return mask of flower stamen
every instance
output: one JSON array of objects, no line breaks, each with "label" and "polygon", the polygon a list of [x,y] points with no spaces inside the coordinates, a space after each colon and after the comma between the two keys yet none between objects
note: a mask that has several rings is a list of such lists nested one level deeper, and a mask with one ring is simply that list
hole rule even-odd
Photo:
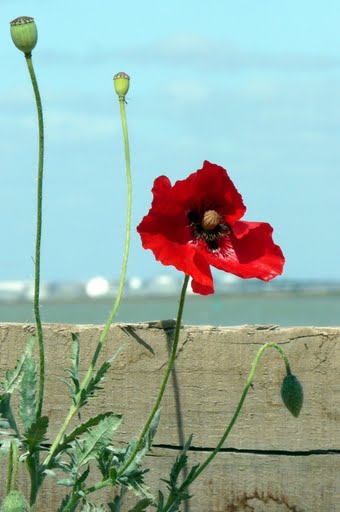
[{"label": "flower stamen", "polygon": [[229,235],[231,231],[228,225],[223,222],[223,218],[219,213],[214,210],[207,210],[202,217],[196,211],[190,211],[188,214],[189,225],[194,239],[204,241],[209,249],[214,252],[219,251],[219,241],[221,238]]}]

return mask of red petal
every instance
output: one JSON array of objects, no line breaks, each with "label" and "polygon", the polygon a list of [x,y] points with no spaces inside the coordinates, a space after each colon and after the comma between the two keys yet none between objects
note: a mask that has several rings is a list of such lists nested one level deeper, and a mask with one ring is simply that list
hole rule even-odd
[{"label": "red petal", "polygon": [[215,164],[205,161],[202,168],[197,171],[184,180],[178,181],[174,184],[173,191],[177,200],[177,204],[187,211],[194,210],[200,207],[202,216],[206,210],[213,209],[225,217],[225,222],[232,224],[243,216],[246,210],[242,198],[227,173],[225,169]]},{"label": "red petal", "polygon": [[188,219],[186,214],[181,207],[179,208],[168,178],[162,176],[155,180],[153,191],[154,196],[151,209],[148,214],[143,219],[137,228],[142,240],[142,244],[145,249],[151,249],[156,259],[165,265],[173,265],[179,270],[192,277],[197,285],[201,285],[206,290],[204,294],[213,293],[213,283],[209,265],[204,258],[196,254],[196,248],[192,241],[192,235],[188,225]]},{"label": "red petal", "polygon": [[194,292],[204,295],[213,294],[214,292],[213,280],[209,264],[205,258],[197,251],[195,252],[194,261],[197,269],[200,269],[200,273],[196,272],[193,274],[191,273],[192,278],[191,285]]},{"label": "red petal", "polygon": [[272,227],[266,223],[257,223],[238,221],[233,227],[233,234],[229,237],[221,238],[220,250],[215,252],[205,249],[208,261],[212,266],[243,278],[257,278],[265,281],[269,281],[282,273],[284,263],[285,259],[279,246],[275,245],[272,239]]}]

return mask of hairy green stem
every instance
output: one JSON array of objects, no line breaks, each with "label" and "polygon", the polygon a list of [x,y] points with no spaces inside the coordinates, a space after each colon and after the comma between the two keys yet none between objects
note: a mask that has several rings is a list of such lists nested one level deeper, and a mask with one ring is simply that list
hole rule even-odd
[{"label": "hairy green stem", "polygon": [[[156,401],[140,435],[136,445],[131,455],[124,465],[119,470],[117,474],[117,479],[122,475],[134,460],[144,440],[146,434],[154,417],[158,410],[164,394],[176,357],[182,318],[185,301],[186,291],[189,279],[189,276],[186,275],[184,280],[180,297],[178,310],[175,330],[171,353],[170,354],[168,364]],[[110,478],[99,482],[98,482],[84,491],[87,496],[89,494],[113,484]],[[71,510],[72,505],[74,507],[76,496],[74,500],[69,502],[64,509],[64,512]]]},{"label": "hairy green stem", "polygon": [[44,392],[45,368],[45,362],[43,338],[39,301],[40,297],[40,258],[41,244],[42,222],[42,206],[43,184],[44,148],[44,134],[43,113],[41,99],[39,89],[34,70],[32,60],[31,53],[25,54],[26,61],[32,84],[35,97],[37,111],[39,135],[38,179],[37,184],[37,202],[36,225],[36,233],[35,256],[34,262],[35,266],[34,289],[34,312],[38,337],[39,347],[39,359],[40,363],[39,382],[39,388],[37,414],[38,419],[41,416],[43,404]]},{"label": "hairy green stem", "polygon": [[127,192],[126,230],[124,252],[120,280],[117,296],[113,307],[110,313],[99,340],[96,349],[89,367],[80,387],[78,394],[78,401],[71,406],[68,414],[51,447],[48,455],[43,463],[44,466],[48,466],[71,421],[78,411],[80,406],[80,398],[83,390],[86,389],[91,379],[95,366],[112,323],[118,310],[122,298],[126,276],[130,242],[131,224],[132,196],[132,185],[131,172],[130,155],[128,133],[124,99],[119,97],[124,143],[124,147],[126,168]]},{"label": "hairy green stem", "polygon": [[14,491],[18,490],[18,453],[17,446],[16,442],[12,442],[11,446],[12,450],[13,471],[13,489]]},{"label": "hairy green stem", "polygon": [[[259,350],[255,358],[250,372],[243,392],[240,400],[235,412],[229,424],[217,445],[215,449],[199,467],[195,473],[194,477],[191,481],[191,484],[201,474],[214,458],[222,447],[225,441],[233,427],[239,415],[246,397],[255,375],[255,372],[261,357],[265,350],[269,348],[273,348],[277,350],[283,358],[286,368],[287,375],[291,375],[291,370],[287,356],[284,351],[280,346],[275,343],[265,343]],[[163,511],[164,512],[168,511],[171,503],[167,503]]]},{"label": "hairy green stem", "polygon": [[85,389],[90,381],[94,368],[112,323],[118,310],[122,298],[126,275],[130,243],[131,225],[132,193],[132,183],[131,174],[130,155],[127,124],[125,109],[125,102],[124,98],[119,98],[122,126],[124,141],[124,145],[126,168],[127,190],[127,196],[126,233],[123,260],[119,286],[117,296],[112,311],[111,311],[100,338],[87,373],[83,381],[81,389]]},{"label": "hairy green stem", "polygon": [[6,496],[10,493],[12,484],[13,468],[13,446],[15,442],[16,441],[12,441],[10,445],[10,449],[9,453],[8,462],[7,479],[6,484]]},{"label": "hairy green stem", "polygon": [[185,301],[186,291],[189,279],[189,276],[185,275],[180,298],[175,331],[173,344],[167,368],[156,401],[147,421],[146,422],[135,447],[131,455],[122,468],[119,469],[118,473],[118,477],[124,473],[124,472],[134,460],[144,440],[146,434],[154,417],[158,410],[164,394],[170,374],[174,364],[177,352],[182,317]]},{"label": "hairy green stem", "polygon": [[30,499],[30,506],[34,508],[36,501],[38,493],[39,487],[43,481],[38,477],[39,458],[38,453],[34,453],[29,455],[26,460],[26,464],[30,477],[31,482]]}]

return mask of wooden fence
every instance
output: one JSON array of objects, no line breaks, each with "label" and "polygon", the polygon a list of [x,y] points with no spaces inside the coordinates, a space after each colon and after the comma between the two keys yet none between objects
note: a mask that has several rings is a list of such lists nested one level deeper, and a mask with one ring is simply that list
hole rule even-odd
[{"label": "wooden fence", "polygon": [[[241,414],[222,451],[191,488],[192,497],[188,507],[182,507],[181,511],[206,512],[266,511],[271,512],[340,512],[340,328],[281,328],[273,326],[211,327],[187,326],[182,329],[176,365],[163,402],[160,424],[152,451],[146,458],[146,464],[152,468],[148,479],[152,492],[165,487],[159,479],[168,477],[171,465],[185,439],[194,434],[189,460],[191,465],[204,460],[216,444],[233,414],[241,395],[255,354],[263,343],[273,341],[282,345],[287,353],[294,373],[303,384],[305,399],[300,416],[296,419],[282,406],[280,387],[286,369],[277,351],[269,350],[264,353]],[[153,405],[157,388],[163,376],[173,333],[173,321],[143,324],[117,324],[112,326],[102,357],[109,357],[119,347],[124,347],[106,380],[104,391],[82,412],[82,420],[95,412],[110,410],[124,414],[124,421],[115,436],[114,444],[124,444],[138,434]],[[61,381],[69,364],[69,351],[72,331],[80,336],[82,364],[84,369],[90,360],[101,331],[101,326],[51,325],[44,325],[46,345],[46,392],[44,412],[50,416],[50,438],[55,433],[70,403],[66,386]],[[0,324],[0,373],[12,367],[34,326],[19,324]],[[66,488],[54,487],[52,479],[46,479],[38,507],[39,511],[56,512]],[[4,488],[6,465],[3,458],[0,473],[1,482],[0,493]],[[98,496],[99,503],[112,500],[113,494],[111,490]],[[132,497],[124,510],[128,510],[136,499]],[[27,491],[27,482],[23,482],[22,490]]]}]

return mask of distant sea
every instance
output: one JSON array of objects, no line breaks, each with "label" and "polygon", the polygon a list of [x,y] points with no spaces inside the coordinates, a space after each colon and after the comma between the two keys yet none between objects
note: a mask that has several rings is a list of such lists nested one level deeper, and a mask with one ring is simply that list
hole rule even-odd
[{"label": "distant sea", "polygon": [[[340,294],[306,294],[279,293],[275,294],[255,294],[235,295],[187,296],[183,319],[183,324],[223,326],[253,324],[272,324],[284,326],[340,326]],[[114,301],[109,299],[91,300],[86,299],[73,302],[47,302],[41,304],[41,314],[43,322],[56,323],[87,324],[104,324]],[[151,297],[130,297],[123,300],[115,320],[116,322],[133,323],[175,318],[177,313],[178,298],[165,296]],[[26,302],[16,302],[10,303],[0,302],[0,322],[34,322],[34,317],[31,303]]]}]

